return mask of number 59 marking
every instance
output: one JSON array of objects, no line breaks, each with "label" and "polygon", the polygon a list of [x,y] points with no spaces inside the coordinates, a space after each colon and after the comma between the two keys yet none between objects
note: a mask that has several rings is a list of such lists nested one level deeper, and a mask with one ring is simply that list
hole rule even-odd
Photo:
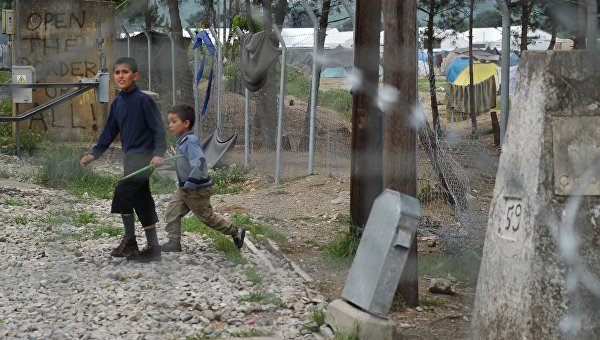
[{"label": "number 59 marking", "polygon": [[515,232],[519,229],[521,220],[522,211],[522,207],[520,203],[510,204],[507,207],[506,219],[505,230],[507,231],[511,230]]}]

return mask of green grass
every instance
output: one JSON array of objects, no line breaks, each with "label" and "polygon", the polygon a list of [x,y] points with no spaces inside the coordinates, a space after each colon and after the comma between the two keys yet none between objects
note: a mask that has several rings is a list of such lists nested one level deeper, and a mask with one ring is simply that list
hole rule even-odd
[{"label": "green grass", "polygon": [[211,239],[216,250],[223,252],[230,261],[243,264],[248,260],[244,258],[242,254],[237,248],[233,242],[231,236],[223,234],[215,230],[210,228],[193,216],[189,216],[182,219],[182,231],[185,232],[199,233],[207,236]]},{"label": "green grass", "polygon": [[337,331],[337,329],[334,333],[334,340],[360,340],[359,336],[360,332],[359,324],[355,324],[351,331],[347,333],[345,332]]},{"label": "green grass", "polygon": [[326,314],[324,309],[322,308],[317,310],[313,311],[312,316],[312,322],[303,326],[303,328],[309,330],[309,331],[314,333],[319,332],[320,327],[325,323],[325,318]]},{"label": "green grass", "polygon": [[[104,199],[108,199],[112,198],[115,186],[120,179],[121,175],[96,172],[89,168],[80,168],[79,161],[86,151],[85,150],[64,145],[58,145],[48,150],[42,154],[39,161],[40,169],[36,175],[37,181],[41,184],[51,187],[65,189],[77,196],[82,196],[86,193],[93,197]],[[150,183],[151,191],[155,194],[162,194],[174,192],[176,188],[174,181],[167,176],[156,171],[150,178]]]},{"label": "green grass", "polygon": [[259,272],[253,267],[248,267],[244,269],[244,273],[248,280],[253,283],[256,284],[260,283],[263,279]]},{"label": "green grass", "polygon": [[27,203],[23,201],[24,200],[9,198],[5,198],[4,200],[4,204],[6,205],[13,206],[23,206]]},{"label": "green grass", "polygon": [[123,233],[123,228],[120,227],[104,226],[93,230],[92,238],[97,239],[103,237],[104,234],[108,234],[110,236],[121,236]]},{"label": "green grass", "polygon": [[250,329],[242,330],[235,332],[232,333],[231,336],[236,337],[242,338],[259,337],[269,336],[272,334],[271,333],[261,330],[253,328]]},{"label": "green grass", "polygon": [[[428,93],[430,89],[430,86],[428,77],[420,77],[418,80],[418,91],[421,92],[426,92]],[[435,84],[438,89],[441,88],[447,89],[449,88],[449,84],[444,76],[436,76],[435,80]]]},{"label": "green grass", "polygon": [[240,225],[249,230],[252,235],[257,238],[264,237],[270,239],[279,244],[285,244],[287,241],[287,237],[268,226],[264,225],[260,223],[256,223],[252,222],[249,216],[245,215],[233,214],[232,217],[232,222],[237,225]]},{"label": "green grass", "polygon": [[150,178],[150,189],[153,194],[162,194],[173,193],[177,188],[175,181],[166,175],[162,173],[155,171]]},{"label": "green grass", "polygon": [[85,212],[81,212],[76,215],[75,220],[75,224],[78,225],[83,225],[93,223],[97,223],[99,222],[95,215],[93,213]]},{"label": "green grass", "polygon": [[[349,90],[341,89],[334,89],[336,90],[319,91],[318,100],[318,105],[336,111],[349,120],[351,119],[352,96]],[[293,67],[286,67],[286,94],[291,95],[307,103],[310,95],[311,82],[310,78]]]},{"label": "green grass", "polygon": [[343,233],[339,233],[334,241],[330,243],[325,246],[325,254],[326,260],[330,265],[339,266],[348,266],[351,264],[358,247],[360,239],[349,233],[345,232]]},{"label": "green grass", "polygon": [[17,224],[21,225],[25,225],[29,222],[28,221],[27,217],[23,216],[18,216],[14,218],[14,222]]},{"label": "green grass", "polygon": [[[37,151],[39,150],[41,146],[48,143],[47,136],[46,134],[39,132],[30,130],[26,130],[21,132],[19,140],[19,145],[21,154],[33,155]],[[7,154],[16,154],[16,136],[12,132],[12,124],[8,123],[0,123],[0,152]]]},{"label": "green grass", "polygon": [[427,298],[423,297],[419,299],[419,305],[424,306],[444,306],[445,304],[445,302],[441,299],[437,297],[429,298]]},{"label": "green grass", "polygon": [[478,276],[480,260],[476,255],[466,255],[462,257],[458,257],[442,253],[435,253],[433,254],[420,254],[418,258],[419,274],[424,276],[433,277],[440,277],[445,278],[449,274],[450,274],[459,281],[463,282],[470,285],[475,285]]},{"label": "green grass", "polygon": [[243,167],[232,165],[232,166],[216,168],[209,170],[209,175],[215,184],[213,187],[213,194],[233,194],[238,193],[242,191],[242,185],[246,179],[246,171]]},{"label": "green grass", "polygon": [[262,304],[272,304],[279,307],[283,308],[285,307],[281,300],[278,297],[271,293],[259,292],[251,292],[249,295],[242,296],[237,299],[242,302],[256,302]]},{"label": "green grass", "polygon": [[6,171],[2,170],[0,170],[0,179],[6,179],[10,178],[10,173]]},{"label": "green grass", "polygon": [[11,71],[0,71],[0,83],[4,83],[11,82],[12,75]]}]

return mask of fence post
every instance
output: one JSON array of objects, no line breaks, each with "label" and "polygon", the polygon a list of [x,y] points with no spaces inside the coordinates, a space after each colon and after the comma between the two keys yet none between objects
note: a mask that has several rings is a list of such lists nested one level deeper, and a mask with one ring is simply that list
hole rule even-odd
[{"label": "fence post", "polygon": [[172,91],[172,104],[176,106],[176,101],[175,76],[176,72],[175,71],[175,44],[174,40],[172,36],[172,32],[168,31],[167,30],[167,34],[169,38],[171,45],[171,69]]},{"label": "fence post", "polygon": [[142,32],[143,32],[147,39],[147,46],[148,66],[148,90],[152,92],[151,73],[151,37],[148,31],[144,28],[142,28]]},{"label": "fence post", "polygon": [[217,45],[217,59],[218,63],[217,68],[217,129],[216,127],[217,133],[221,128],[221,107],[222,75],[222,43],[213,26],[209,28],[209,29],[214,38]]},{"label": "fence post", "polygon": [[302,2],[313,24],[314,28],[312,73],[311,86],[311,94],[310,98],[311,102],[310,113],[309,148],[308,175],[314,174],[315,142],[315,126],[316,116],[317,96],[316,89],[317,85],[316,82],[317,78],[318,48],[318,40],[319,24],[315,14],[307,3],[308,2]]},{"label": "fence post", "polygon": [[[249,91],[244,84],[244,144],[244,166],[247,170],[249,166],[250,156],[250,143],[249,120]],[[239,27],[240,26],[236,26],[236,31],[238,35],[241,43],[241,39],[243,34],[243,33]],[[240,42],[240,49],[242,47]],[[241,60],[240,62],[240,69],[241,67]]]},{"label": "fence post", "polygon": [[280,87],[278,109],[277,137],[276,150],[276,159],[275,180],[275,184],[280,184],[280,175],[281,171],[280,166],[281,153],[283,117],[285,84],[286,58],[285,54],[286,52],[286,47],[285,42],[277,26],[278,25],[273,24],[273,29],[281,45],[281,64]]},{"label": "fence post", "polygon": [[[194,131],[196,135],[200,139],[201,132],[200,125],[201,127],[200,121],[199,111],[199,97],[197,83],[195,79],[195,75],[197,74],[198,70],[198,49],[193,49],[194,53],[194,69],[192,77],[193,79],[194,104],[194,112],[198,117],[195,124]],[[192,46],[195,42],[195,39],[197,32],[195,32],[187,26],[186,30],[190,36]]]}]

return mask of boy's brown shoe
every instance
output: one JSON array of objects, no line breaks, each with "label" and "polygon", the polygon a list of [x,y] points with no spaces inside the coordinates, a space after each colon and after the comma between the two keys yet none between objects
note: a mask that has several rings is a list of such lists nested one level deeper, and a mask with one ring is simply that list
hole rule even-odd
[{"label": "boy's brown shoe", "polygon": [[162,252],[182,252],[182,249],[180,241],[170,240],[168,242],[161,245],[161,248]]},{"label": "boy's brown shoe", "polygon": [[135,252],[127,257],[127,260],[132,261],[144,263],[161,261],[161,246],[145,246],[142,250]]},{"label": "boy's brown shoe", "polygon": [[136,237],[125,238],[124,236],[123,238],[118,246],[111,251],[111,256],[116,257],[126,257],[138,251],[139,250],[137,242],[135,238]]}]

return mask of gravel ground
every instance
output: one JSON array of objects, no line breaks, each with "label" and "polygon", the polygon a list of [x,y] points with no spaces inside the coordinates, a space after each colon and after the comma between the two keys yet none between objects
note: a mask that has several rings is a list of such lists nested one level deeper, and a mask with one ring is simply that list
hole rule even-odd
[{"label": "gravel ground", "polygon": [[[164,255],[160,263],[140,264],[109,256],[110,249],[118,244],[120,237],[100,232],[105,227],[121,228],[120,217],[110,214],[110,200],[74,196],[64,191],[39,187],[33,183],[35,168],[28,161],[0,154],[0,339],[33,338],[55,339],[76,338],[99,339],[154,339],[196,337],[200,338],[267,335],[287,339],[318,339],[328,335],[310,332],[314,312],[326,308],[325,298],[307,284],[306,279],[289,261],[253,244],[250,237],[242,251],[248,263],[236,264],[214,249],[210,240],[202,235],[187,233],[184,237],[184,252]],[[170,195],[156,196],[159,216],[163,216],[165,207]],[[107,161],[103,166],[109,169],[120,169],[120,165]],[[92,222],[86,222],[77,216],[96,216]],[[143,231],[138,227],[138,242],[144,243]],[[166,240],[164,230],[159,227],[159,239]]]}]

